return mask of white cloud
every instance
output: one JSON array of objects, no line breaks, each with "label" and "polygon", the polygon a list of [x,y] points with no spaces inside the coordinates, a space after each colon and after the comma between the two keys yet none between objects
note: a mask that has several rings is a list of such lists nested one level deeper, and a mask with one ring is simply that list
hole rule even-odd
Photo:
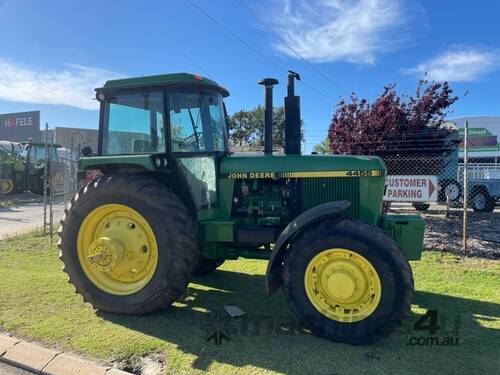
[{"label": "white cloud", "polygon": [[[420,24],[425,24],[424,12],[420,6],[412,0],[280,0],[282,12],[272,20],[277,30],[285,41],[304,57],[316,62],[343,61],[373,64],[378,54],[391,51],[407,45],[411,38],[408,27],[419,15]],[[297,56],[281,41],[275,45],[278,50],[292,56]],[[413,35],[419,25],[414,25]]]},{"label": "white cloud", "polygon": [[477,80],[484,75],[494,70],[500,66],[500,53],[498,50],[467,46],[454,46],[436,57],[424,62],[413,68],[403,70],[403,74],[416,75],[420,77],[426,75],[427,79],[438,81],[473,81]]},{"label": "white cloud", "polygon": [[102,86],[106,80],[119,77],[118,74],[102,69],[72,64],[67,64],[67,68],[62,70],[50,70],[34,69],[9,62],[5,60],[0,60],[0,99],[10,101],[43,104],[67,105],[83,109],[93,110],[98,108],[98,104],[95,98],[94,88]]}]

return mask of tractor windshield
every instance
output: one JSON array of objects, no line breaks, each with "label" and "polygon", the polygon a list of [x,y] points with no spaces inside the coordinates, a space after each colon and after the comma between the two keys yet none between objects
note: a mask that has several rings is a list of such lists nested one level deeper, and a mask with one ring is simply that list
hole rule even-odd
[{"label": "tractor windshield", "polygon": [[169,94],[169,114],[171,134],[171,148],[173,152],[206,152],[225,151],[227,142],[226,139],[226,130],[222,98],[221,94],[214,92],[179,92]]}]

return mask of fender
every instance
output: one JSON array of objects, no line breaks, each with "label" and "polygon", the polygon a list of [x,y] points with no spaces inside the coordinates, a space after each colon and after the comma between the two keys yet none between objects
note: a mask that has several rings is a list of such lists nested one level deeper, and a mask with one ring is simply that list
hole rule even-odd
[{"label": "fender", "polygon": [[267,296],[271,295],[281,284],[281,268],[282,260],[288,245],[294,237],[307,227],[318,221],[331,217],[337,216],[348,208],[351,204],[351,202],[344,200],[325,203],[312,208],[302,213],[287,225],[278,238],[275,244],[271,255],[269,261],[266,273],[266,292]]}]

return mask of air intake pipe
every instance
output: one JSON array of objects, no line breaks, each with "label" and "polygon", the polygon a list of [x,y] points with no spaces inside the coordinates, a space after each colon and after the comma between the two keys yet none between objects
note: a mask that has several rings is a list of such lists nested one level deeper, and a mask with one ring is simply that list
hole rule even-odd
[{"label": "air intake pipe", "polygon": [[289,70],[288,73],[287,95],[284,100],[285,114],[285,149],[284,147],[285,154],[301,154],[301,128],[300,105],[300,97],[295,95],[294,86],[294,79],[300,80],[300,75],[297,73]]},{"label": "air intake pipe", "polygon": [[273,116],[273,86],[279,83],[277,79],[271,78],[265,78],[261,80],[260,79],[259,84],[265,86],[265,107],[264,130],[264,150],[265,154],[272,154],[273,150],[272,130]]}]

